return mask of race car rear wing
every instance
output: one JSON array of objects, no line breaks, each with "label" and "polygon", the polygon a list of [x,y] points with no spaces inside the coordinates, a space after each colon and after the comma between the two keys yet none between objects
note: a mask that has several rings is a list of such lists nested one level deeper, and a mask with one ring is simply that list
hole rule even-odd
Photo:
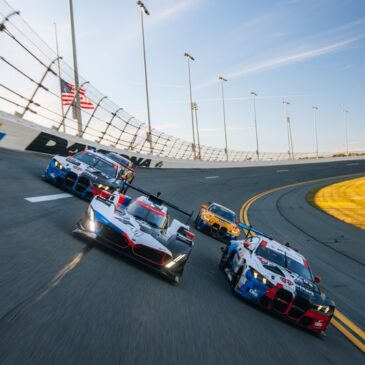
[{"label": "race car rear wing", "polygon": [[192,217],[194,213],[194,211],[188,212],[173,204],[165,200],[160,198],[161,193],[159,192],[155,195],[141,188],[132,185],[127,183],[124,183],[128,186],[127,187],[139,192],[148,197],[149,200],[154,203],[158,205],[165,205],[189,217],[186,223],[186,224],[189,222]]},{"label": "race car rear wing", "polygon": [[243,228],[246,232],[246,234],[245,239],[251,235],[251,232],[253,232],[259,235],[263,236],[272,240],[272,237],[258,230],[257,230],[250,225],[251,226],[246,225],[242,223],[239,223],[239,227]]}]

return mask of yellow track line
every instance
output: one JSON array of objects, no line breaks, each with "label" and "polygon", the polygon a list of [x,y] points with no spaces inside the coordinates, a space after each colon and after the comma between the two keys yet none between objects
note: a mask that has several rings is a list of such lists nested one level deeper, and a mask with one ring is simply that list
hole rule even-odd
[{"label": "yellow track line", "polygon": [[[365,352],[365,345],[343,326],[345,325],[357,335],[363,340],[365,341],[365,332],[356,325],[336,309],[334,315],[330,323],[338,330],[357,347],[363,352]],[[356,175],[360,174],[352,174],[350,175],[344,175],[333,177],[310,180],[302,182],[290,184],[284,186],[278,187],[265,191],[253,196],[249,199],[241,206],[240,213],[240,221],[249,226],[250,224],[248,215],[248,211],[252,204],[263,197],[275,192],[289,188],[312,183],[317,182],[333,179]],[[339,319],[344,325],[340,324]]]},{"label": "yellow track line", "polygon": [[357,347],[364,353],[365,353],[365,345],[353,335],[342,325],[334,318],[333,317],[330,323],[338,330]]},{"label": "yellow track line", "polygon": [[340,312],[337,310],[335,310],[334,316],[346,325],[363,340],[365,341],[365,332],[353,323],[346,317]]}]

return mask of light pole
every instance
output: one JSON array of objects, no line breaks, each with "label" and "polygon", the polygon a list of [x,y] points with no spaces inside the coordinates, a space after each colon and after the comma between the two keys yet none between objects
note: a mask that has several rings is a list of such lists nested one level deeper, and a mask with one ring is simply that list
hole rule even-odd
[{"label": "light pole", "polygon": [[286,101],[283,101],[285,112],[285,119],[287,126],[288,141],[289,153],[289,157],[290,159],[294,159],[293,150],[292,140],[291,135],[290,120],[288,116],[288,112],[287,108],[289,104],[290,106],[290,102]]},{"label": "light pole", "polygon": [[146,56],[145,41],[144,30],[144,14],[149,16],[150,14],[146,7],[145,6],[141,1],[137,1],[137,5],[140,7],[141,13],[141,24],[142,36],[143,48],[144,70],[145,79],[146,99],[147,107],[148,125],[148,129],[147,138],[149,142],[150,147],[150,151],[151,155],[153,153],[152,140],[152,131],[151,126],[150,109],[149,102],[148,83],[147,73]]},{"label": "light pole", "polygon": [[349,111],[344,108],[343,111],[344,120],[345,128],[346,145],[346,153],[347,157],[349,156],[349,152],[348,139],[348,126],[347,115]]},{"label": "light pole", "polygon": [[198,118],[197,114],[198,108],[198,104],[195,102],[193,102],[192,105],[192,107],[195,112],[196,129],[197,135],[198,149],[198,153],[197,158],[200,159],[201,159],[201,153],[200,138],[199,133]]},{"label": "light pole", "polygon": [[[73,10],[73,0],[69,0],[70,21],[71,27],[72,44],[73,54],[73,62],[75,91],[79,90],[79,80],[77,60],[76,44],[75,35],[75,30]],[[82,132],[82,120],[80,104],[80,97],[79,93],[76,92],[75,100],[76,104],[76,108],[73,108],[77,122],[78,136],[81,136]]]},{"label": "light pole", "polygon": [[318,160],[319,156],[318,142],[317,125],[317,118],[318,106],[313,106],[314,114],[314,119],[315,133],[316,149],[316,157]]},{"label": "light pole", "polygon": [[[56,53],[58,58],[57,62],[58,70],[58,76],[61,83],[61,72],[59,50],[58,41],[57,26],[55,22],[54,23],[55,37]],[[62,92],[60,89],[60,97],[61,115],[63,119],[64,117],[64,109],[62,99]],[[63,129],[64,134],[66,131],[66,126],[64,122]]]},{"label": "light pole", "polygon": [[[70,104],[69,104],[59,125],[56,130],[60,130],[61,126],[63,126],[65,122],[66,118],[67,115],[71,107],[73,108],[73,112],[74,112],[75,106],[74,102],[75,102],[77,96],[79,96],[80,91],[83,87],[85,85],[91,83],[88,81],[84,81],[86,82],[83,82],[79,88],[80,89],[75,89],[75,93]],[[77,110],[79,109],[77,108],[76,108]],[[78,136],[80,136],[79,133]]]},{"label": "light pole", "polygon": [[229,81],[221,76],[220,75],[218,79],[221,80],[221,88],[222,96],[223,114],[224,124],[225,142],[225,148],[226,158],[228,162],[229,157],[228,156],[228,151],[227,138],[226,123],[225,108],[224,89],[224,85],[223,87],[224,82],[225,82]]},{"label": "light pole", "polygon": [[258,161],[260,159],[259,152],[258,134],[257,124],[256,111],[256,103],[255,99],[257,95],[257,93],[253,92],[251,92],[251,94],[253,97],[254,116],[255,129],[256,137],[256,152]]},{"label": "light pole", "polygon": [[193,149],[194,157],[196,160],[196,147],[195,136],[194,121],[193,110],[192,93],[191,78],[190,61],[194,61],[195,60],[190,54],[186,53],[184,53],[184,55],[187,59],[188,69],[189,82],[190,100],[191,119],[192,123],[192,127],[193,143],[192,147]]}]

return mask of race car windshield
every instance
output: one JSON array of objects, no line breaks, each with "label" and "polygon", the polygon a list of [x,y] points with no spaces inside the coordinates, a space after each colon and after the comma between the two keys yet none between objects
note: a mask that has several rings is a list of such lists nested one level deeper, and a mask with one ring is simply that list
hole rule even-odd
[{"label": "race car windshield", "polygon": [[223,218],[233,223],[237,222],[236,221],[236,215],[232,212],[225,209],[224,208],[217,205],[212,205],[208,210],[214,214],[218,215]]},{"label": "race car windshield", "polygon": [[313,281],[313,277],[310,269],[299,262],[279,252],[273,250],[265,246],[261,245],[256,249],[256,255],[261,257],[269,261],[287,269],[290,271],[294,272],[303,277],[309,280]]},{"label": "race car windshield", "polygon": [[117,165],[114,165],[89,152],[85,151],[82,151],[74,156],[74,158],[88,165],[97,169],[109,177],[114,178],[115,178],[118,169]]},{"label": "race car windshield", "polygon": [[114,165],[101,159],[99,159],[94,166],[97,169],[102,172],[106,175],[114,179],[118,170],[118,169],[117,165]]},{"label": "race car windshield", "polygon": [[111,153],[107,155],[107,156],[113,160],[125,166],[131,167],[130,166],[131,164],[129,160],[126,159],[121,156]]},{"label": "race car windshield", "polygon": [[167,218],[164,212],[157,209],[150,205],[140,201],[137,201],[132,203],[128,206],[127,211],[136,218],[144,221],[148,223],[153,227],[163,229],[166,225],[166,220]]}]

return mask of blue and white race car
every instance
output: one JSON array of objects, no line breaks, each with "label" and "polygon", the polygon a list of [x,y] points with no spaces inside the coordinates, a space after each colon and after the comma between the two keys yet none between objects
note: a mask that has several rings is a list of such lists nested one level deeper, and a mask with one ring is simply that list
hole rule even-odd
[{"label": "blue and white race car", "polygon": [[[318,284],[321,279],[317,276],[313,276],[307,260],[299,253],[288,245],[284,245],[251,227],[240,224],[242,228],[248,230],[245,240],[234,241],[224,248],[219,268],[223,269],[229,280],[233,293],[258,304],[269,310],[279,314],[296,323],[316,333],[320,333],[325,331],[334,313],[335,305],[333,301],[320,291]],[[258,235],[248,237],[253,230]]]},{"label": "blue and white race car", "polygon": [[[190,217],[193,213],[187,213],[154,195],[141,196],[132,201],[131,197],[116,192],[108,199],[97,196],[92,200],[86,213],[77,225],[74,233],[93,240],[110,248],[119,253],[130,257],[160,272],[176,283],[180,282],[183,271],[193,247],[195,235],[190,231],[190,227],[176,219],[172,219],[168,213],[167,205]],[[142,191],[134,186],[133,189]]]},{"label": "blue and white race car", "polygon": [[44,179],[87,200],[91,200],[95,196],[99,195],[108,198],[115,191],[125,191],[126,187],[125,180],[125,168],[119,163],[101,153],[95,152],[91,150],[84,150],[72,156],[66,157],[57,155],[53,157],[46,169],[44,175]]}]

